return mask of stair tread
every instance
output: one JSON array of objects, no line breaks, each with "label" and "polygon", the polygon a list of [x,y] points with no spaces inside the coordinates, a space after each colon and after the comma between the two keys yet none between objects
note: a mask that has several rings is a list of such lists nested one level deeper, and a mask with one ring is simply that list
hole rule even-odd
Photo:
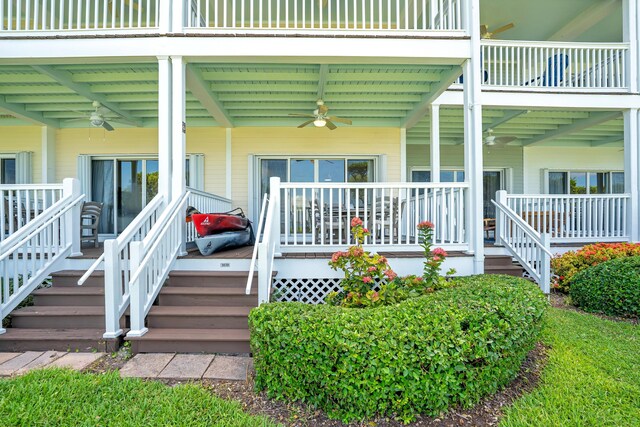
[{"label": "stair tread", "polygon": [[[164,286],[160,292],[163,295],[246,295],[244,286],[238,286],[234,287],[226,286],[218,286],[188,287],[184,286],[180,287],[176,286]],[[257,295],[257,291],[254,286],[252,288],[251,294],[247,296]]]},{"label": "stair tread", "polygon": [[98,315],[99,316],[104,316],[104,306],[30,306],[21,308],[11,313],[12,316],[34,316],[38,315],[51,316]]},{"label": "stair tread", "polygon": [[76,340],[80,339],[93,340],[103,340],[104,329],[75,328],[61,329],[41,329],[19,328],[7,328],[5,333],[0,335],[0,341],[30,341],[34,340],[55,341]]},{"label": "stair tread", "polygon": [[181,329],[159,328],[153,328],[141,337],[127,337],[128,340],[163,341],[236,341],[240,342],[249,341],[249,330],[243,329]]},{"label": "stair tread", "polygon": [[[174,270],[169,273],[169,277],[244,277],[248,277],[248,271],[209,271],[205,270],[201,271],[197,270]],[[254,276],[257,276],[258,272],[254,272]]]},{"label": "stair tread", "polygon": [[246,307],[240,306],[236,307],[232,306],[226,307],[228,306],[153,306],[149,312],[149,316],[157,315],[174,316],[238,316],[247,317],[252,307]]},{"label": "stair tread", "polygon": [[[76,277],[81,278],[86,272],[86,270],[61,270],[50,274],[53,277]],[[104,270],[97,270],[92,273],[90,277],[104,277]]]},{"label": "stair tread", "polygon": [[79,286],[75,287],[54,287],[39,289],[31,293],[34,295],[104,295],[104,289],[97,287],[83,287]]}]

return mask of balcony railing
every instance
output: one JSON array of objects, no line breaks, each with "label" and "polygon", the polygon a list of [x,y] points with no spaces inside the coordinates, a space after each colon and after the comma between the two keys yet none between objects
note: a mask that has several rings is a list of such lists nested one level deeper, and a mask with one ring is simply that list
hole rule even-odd
[{"label": "balcony railing", "polygon": [[629,87],[629,78],[627,72],[629,45],[622,43],[618,44],[608,43],[580,43],[505,41],[482,40],[482,49],[483,66],[482,75],[483,85],[499,88],[550,91],[564,91],[569,90],[586,91],[626,91]]},{"label": "balcony railing", "polygon": [[88,32],[108,32],[128,30],[147,30],[157,28],[159,24],[159,0],[0,0],[0,34],[50,31],[55,32],[69,32],[73,31]]},{"label": "balcony railing", "polygon": [[292,30],[317,32],[338,31],[372,31],[409,32],[437,30],[442,31],[463,30],[463,15],[464,0],[290,0],[193,0],[187,19],[187,27],[192,29],[237,30]]}]

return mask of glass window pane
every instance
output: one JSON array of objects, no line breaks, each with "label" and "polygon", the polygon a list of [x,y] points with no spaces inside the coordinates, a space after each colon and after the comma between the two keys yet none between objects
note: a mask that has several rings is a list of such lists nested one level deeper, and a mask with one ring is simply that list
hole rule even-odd
[{"label": "glass window pane", "polygon": [[[159,164],[158,160],[146,160],[146,202],[147,204],[157,195],[158,191]],[[188,178],[188,171],[187,176]]]},{"label": "glass window pane", "polygon": [[599,172],[601,173],[590,173],[589,176],[590,194],[603,194],[607,193],[607,179],[608,173]]},{"label": "glass window pane", "polygon": [[190,186],[190,173],[189,169],[190,163],[188,158],[185,162],[185,182],[187,187]]},{"label": "glass window pane", "polygon": [[260,170],[261,177],[259,201],[261,201],[264,194],[270,192],[270,177],[279,177],[282,182],[287,182],[287,159],[262,159],[261,162],[261,172]]},{"label": "glass window pane", "polygon": [[567,194],[567,172],[549,172],[549,186],[548,190],[549,194]]},{"label": "glass window pane", "polygon": [[114,225],[114,160],[92,160],[92,181],[91,185],[92,191],[92,200],[103,204],[98,230],[99,233],[110,234],[115,234]]},{"label": "glass window pane", "polygon": [[0,176],[0,183],[5,184],[15,184],[16,178],[16,173],[15,168],[16,166],[15,159],[2,159],[1,168],[0,168],[2,172],[2,176]]},{"label": "glass window pane", "polygon": [[314,160],[308,159],[292,159],[290,169],[291,182],[314,182]]},{"label": "glass window pane", "polygon": [[464,182],[464,171],[456,171],[456,182]]},{"label": "glass window pane", "polygon": [[318,161],[319,165],[319,182],[345,182],[345,163],[344,159],[323,159]]},{"label": "glass window pane", "polygon": [[431,182],[431,172],[429,171],[415,171],[415,170],[411,172],[411,178],[412,182]]},{"label": "glass window pane", "polygon": [[118,218],[117,233],[122,232],[133,220],[142,209],[142,160],[128,160],[126,161],[118,161]]},{"label": "glass window pane", "polygon": [[570,194],[587,194],[587,173],[583,172],[570,172]]},{"label": "glass window pane", "polygon": [[454,182],[455,178],[454,171],[448,170],[441,170],[440,177],[440,181],[443,183],[449,183]]},{"label": "glass window pane", "polygon": [[374,175],[373,160],[357,159],[347,160],[347,182],[374,182]]},{"label": "glass window pane", "polygon": [[620,172],[615,172],[611,173],[611,193],[618,193],[616,194],[624,193],[625,186],[624,183],[624,173]]}]

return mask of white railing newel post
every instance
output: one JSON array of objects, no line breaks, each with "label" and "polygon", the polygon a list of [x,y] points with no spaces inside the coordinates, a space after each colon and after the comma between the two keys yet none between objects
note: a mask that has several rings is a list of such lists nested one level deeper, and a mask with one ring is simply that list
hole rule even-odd
[{"label": "white railing newel post", "polygon": [[260,242],[258,249],[258,261],[257,259],[258,267],[258,303],[261,304],[269,302],[268,288],[269,288],[267,281],[271,279],[268,277],[268,272],[269,270],[268,265],[269,261],[268,250],[268,242]]},{"label": "white railing newel post", "polygon": [[[495,245],[500,246],[503,244],[502,241],[504,218],[501,210],[497,210],[496,214],[495,235]],[[507,206],[507,191],[503,190],[496,191],[496,202],[502,206]]]},{"label": "white railing newel post", "polygon": [[[551,275],[551,256],[546,251],[541,251],[542,260],[541,271],[541,288],[544,294],[548,295],[550,293]],[[550,252],[551,240],[551,235],[548,233],[542,233],[541,238],[543,245],[545,249]]]},{"label": "white railing newel post", "polygon": [[[82,206],[78,204],[68,211],[65,215],[65,225],[66,241],[71,243],[71,256],[82,256],[80,237],[81,239],[80,218]],[[81,190],[80,181],[75,178],[65,178],[63,181],[63,198],[70,197],[71,199],[75,199],[81,195]]]},{"label": "white railing newel post", "polygon": [[280,197],[281,193],[280,178],[278,177],[270,177],[270,187],[271,191],[270,198],[270,204],[274,204],[273,212],[274,216],[273,215],[272,230],[271,239],[275,239],[275,253],[280,257],[281,251],[281,245],[280,228],[281,220],[280,211],[281,213],[280,204]]},{"label": "white railing newel post", "polygon": [[[145,274],[140,274],[136,280],[130,283],[130,311],[131,329],[126,336],[139,337],[144,335],[149,330],[144,326],[145,318],[144,309],[146,289],[145,278]],[[137,272],[144,256],[143,242],[131,242],[130,247],[130,272]]]},{"label": "white railing newel post", "polygon": [[105,332],[102,338],[109,339],[114,339],[123,334],[123,330],[120,327],[119,309],[120,305],[120,295],[119,288],[121,285],[122,276],[121,272],[117,240],[113,239],[109,239],[104,242],[104,284],[105,306]]}]

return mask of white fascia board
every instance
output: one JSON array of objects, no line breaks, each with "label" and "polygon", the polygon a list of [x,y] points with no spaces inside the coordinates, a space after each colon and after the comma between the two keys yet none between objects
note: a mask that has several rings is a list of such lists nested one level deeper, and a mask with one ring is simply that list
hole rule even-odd
[{"label": "white fascia board", "polygon": [[52,60],[69,63],[82,59],[89,60],[119,62],[130,59],[139,60],[161,56],[182,56],[193,62],[204,61],[221,62],[234,61],[257,62],[336,63],[368,63],[460,65],[470,54],[470,40],[460,39],[342,38],[270,37],[150,37],[145,38],[77,39],[43,39],[13,40],[9,43],[0,43],[0,63],[52,63]]}]

